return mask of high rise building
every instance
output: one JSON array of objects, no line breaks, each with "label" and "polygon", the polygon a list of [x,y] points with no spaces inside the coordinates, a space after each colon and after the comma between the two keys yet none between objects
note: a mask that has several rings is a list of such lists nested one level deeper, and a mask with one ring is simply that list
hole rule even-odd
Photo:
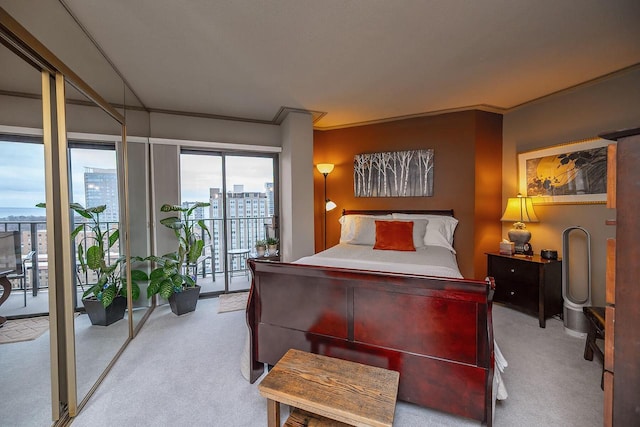
[{"label": "high rise building", "polygon": [[117,222],[119,218],[118,190],[116,169],[112,169],[92,168],[86,167],[84,174],[84,183],[86,207],[93,207],[105,204],[107,208],[100,216],[100,220],[104,222]]},{"label": "high rise building", "polygon": [[[215,260],[216,271],[223,271],[224,261],[220,245],[222,238],[222,221],[226,210],[227,228],[227,236],[226,245],[227,249],[253,248],[257,240],[261,240],[266,238],[264,219],[269,216],[268,195],[262,192],[245,192],[243,185],[234,185],[233,190],[226,193],[227,206],[225,210],[223,194],[219,188],[210,188],[210,204],[209,213],[213,224],[210,228]],[[245,268],[242,266],[231,266],[235,269]]]},{"label": "high rise building", "polygon": [[275,211],[274,206],[274,185],[272,182],[268,182],[266,183],[265,184],[265,192],[267,197],[268,209],[268,216],[273,216]]},{"label": "high rise building", "polygon": [[[193,212],[191,216],[192,219],[199,220],[203,219],[207,217],[206,215],[207,211],[206,211],[205,207],[197,207]],[[188,209],[194,206],[197,202],[188,202],[188,201],[182,203],[182,207]]]}]

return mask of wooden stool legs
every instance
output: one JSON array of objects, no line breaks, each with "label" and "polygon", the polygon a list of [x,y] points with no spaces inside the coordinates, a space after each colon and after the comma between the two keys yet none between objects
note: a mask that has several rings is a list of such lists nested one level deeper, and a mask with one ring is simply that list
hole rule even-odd
[{"label": "wooden stool legs", "polygon": [[584,307],[583,311],[589,322],[589,328],[586,340],[584,354],[584,359],[592,361],[595,353],[603,364],[603,368],[601,380],[601,388],[604,389],[604,355],[601,349],[597,346],[596,339],[605,339],[605,316],[604,307]]}]

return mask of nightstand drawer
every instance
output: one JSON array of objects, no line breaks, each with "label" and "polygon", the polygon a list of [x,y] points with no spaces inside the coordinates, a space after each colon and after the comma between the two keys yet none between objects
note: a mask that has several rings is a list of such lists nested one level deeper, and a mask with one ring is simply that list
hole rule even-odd
[{"label": "nightstand drawer", "polygon": [[539,291],[538,287],[525,283],[521,283],[514,281],[502,280],[495,278],[496,287],[494,300],[500,302],[511,304],[517,306],[534,313],[538,313],[538,299]]},{"label": "nightstand drawer", "polygon": [[489,266],[488,270],[490,275],[494,277],[498,286],[499,281],[517,283],[521,286],[538,286],[539,268],[537,264],[528,262],[521,262],[516,260],[491,257],[489,260]]}]

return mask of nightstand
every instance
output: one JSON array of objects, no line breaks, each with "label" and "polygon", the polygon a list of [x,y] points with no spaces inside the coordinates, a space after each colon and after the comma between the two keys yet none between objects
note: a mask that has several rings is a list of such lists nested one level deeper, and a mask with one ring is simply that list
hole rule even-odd
[{"label": "nightstand", "polygon": [[275,255],[267,255],[258,257],[258,256],[254,254],[250,254],[248,258],[251,259],[260,260],[279,261],[280,261],[280,256],[279,254]]},{"label": "nightstand", "polygon": [[546,260],[537,255],[532,256],[504,255],[497,253],[488,253],[487,274],[495,279],[496,287],[493,301],[502,303],[506,305],[537,316],[541,328],[545,328],[546,318],[562,313],[563,306],[562,291],[562,281],[561,260]]}]

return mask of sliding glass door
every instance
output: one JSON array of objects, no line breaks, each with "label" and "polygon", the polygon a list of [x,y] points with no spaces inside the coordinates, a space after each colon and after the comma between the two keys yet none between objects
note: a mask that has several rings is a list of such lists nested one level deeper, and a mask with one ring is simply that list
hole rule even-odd
[{"label": "sliding glass door", "polygon": [[[43,132],[42,75],[39,71],[0,43],[0,61],[3,70],[0,77],[0,185],[0,241],[10,244],[0,244],[0,281],[8,280],[8,287],[0,286],[0,386],[2,396],[0,403],[0,425],[13,426],[51,426],[52,414],[58,403],[57,395],[52,395],[52,370],[57,368],[52,360],[51,333],[49,318],[48,280],[46,267],[38,262],[38,254],[46,249],[46,209],[37,208],[35,204],[46,201],[45,182],[45,148],[43,144]],[[16,117],[21,118],[23,125],[20,130],[7,120]],[[12,91],[33,94],[28,100],[12,95]],[[7,276],[1,273],[12,270]]]},{"label": "sliding glass door", "polygon": [[[98,215],[106,236],[110,235],[119,228],[119,212],[118,179],[116,161],[115,144],[102,144],[69,142],[70,161],[71,201],[80,205],[87,209],[105,205],[106,210]],[[99,280],[95,271],[87,268],[83,269],[80,264],[76,261],[74,283],[76,299],[74,306],[78,308],[83,308],[82,299],[84,291],[89,288]],[[77,260],[76,248],[80,244],[85,249],[93,245],[94,238],[90,221],[76,213],[72,218],[74,229],[79,226],[84,226],[76,236],[72,246],[72,252]],[[111,265],[120,255],[120,246],[118,240],[106,253],[105,258],[107,265]]]},{"label": "sliding glass door", "polygon": [[12,286],[12,291],[0,309],[0,316],[10,316],[16,318],[48,314],[49,310],[47,290],[48,286],[46,263],[46,211],[35,206],[45,200],[44,149],[41,138],[12,135],[0,135],[0,209],[0,233],[17,233],[20,245],[19,270],[9,276]]},{"label": "sliding glass door", "polygon": [[181,204],[185,207],[191,207],[197,202],[212,203],[209,207],[197,208],[192,217],[196,220],[204,220],[209,232],[198,227],[197,233],[202,237],[205,243],[202,257],[197,266],[197,282],[201,287],[201,295],[220,293],[225,291],[224,266],[220,261],[220,245],[225,240],[221,237],[224,229],[222,217],[223,206],[216,196],[223,187],[222,158],[221,153],[203,152],[183,152],[180,157]]},{"label": "sliding glass door", "polygon": [[[255,248],[257,242],[277,237],[277,155],[244,154],[183,150],[180,159],[181,193],[181,202],[184,207],[192,206],[195,202],[206,202],[211,204],[197,212],[194,219],[204,219],[209,231],[200,231],[205,241],[205,249],[198,266],[198,284],[202,286],[202,293],[206,295],[247,290],[250,285],[250,276],[247,267],[247,258],[258,256]],[[276,259],[275,252],[271,259]]]}]

